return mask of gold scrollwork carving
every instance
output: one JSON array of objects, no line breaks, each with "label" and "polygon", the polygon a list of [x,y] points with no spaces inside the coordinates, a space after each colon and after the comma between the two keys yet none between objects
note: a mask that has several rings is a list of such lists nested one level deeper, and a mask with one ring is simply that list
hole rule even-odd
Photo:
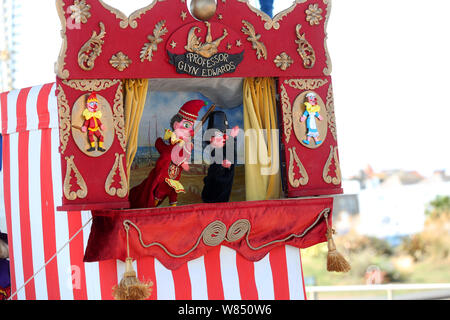
[{"label": "gold scrollwork carving", "polygon": [[265,46],[262,42],[259,41],[261,35],[256,33],[254,26],[249,22],[245,20],[241,20],[244,25],[241,30],[244,34],[248,36],[247,40],[251,42],[252,44],[252,48],[256,50],[257,59],[259,60],[259,59],[263,58],[267,61],[267,50]]},{"label": "gold scrollwork carving", "polygon": [[285,88],[281,83],[280,89],[281,87],[281,98],[282,104],[283,120],[283,124],[286,144],[287,143],[289,142],[292,131],[292,122],[293,124],[292,115],[292,107],[290,102],[289,97]]},{"label": "gold scrollwork carving", "polygon": [[69,71],[66,69],[64,69],[65,65],[65,59],[67,55],[67,37],[66,33],[67,25],[67,21],[65,16],[64,9],[65,3],[61,0],[56,0],[57,11],[60,21],[62,28],[60,32],[62,40],[60,51],[57,62],[55,64],[55,72],[58,77],[62,79],[67,79],[69,76]]},{"label": "gold scrollwork carving", "polygon": [[101,22],[99,23],[100,29],[99,35],[96,31],[93,31],[91,38],[83,45],[79,51],[78,56],[78,63],[81,69],[86,70],[84,71],[89,71],[93,69],[96,58],[100,55],[102,51],[102,47],[104,43],[103,39],[106,33],[105,29],[105,25]]},{"label": "gold scrollwork carving", "polygon": [[[290,183],[292,187],[297,188],[301,185],[305,185],[309,182],[309,177],[305,168],[299,158],[296,152],[296,147],[291,147],[293,148],[288,148],[290,156],[289,160],[288,177],[289,183]],[[302,177],[298,179],[295,179],[294,170],[294,159],[299,169],[299,171]]]},{"label": "gold scrollwork carving", "polygon": [[249,2],[249,0],[238,0],[239,2],[247,4],[248,8],[253,12],[265,22],[264,27],[267,31],[273,29],[278,30],[280,26],[280,21],[295,9],[298,3],[299,4],[303,3],[307,0],[295,0],[294,4],[290,7],[277,14],[272,18],[268,15],[260,10],[252,6]]},{"label": "gold scrollwork carving", "polygon": [[67,100],[66,96],[63,90],[61,85],[58,85],[57,96],[58,111],[59,117],[60,152],[62,155],[65,152],[67,145],[69,139],[71,126],[70,115],[70,107]]},{"label": "gold scrollwork carving", "polygon": [[164,26],[166,20],[162,20],[156,24],[153,31],[153,35],[148,35],[147,39],[148,37],[149,42],[145,43],[141,50],[140,55],[141,62],[142,62],[147,59],[148,61],[152,61],[153,53],[153,52],[157,50],[157,45],[163,41],[161,37],[167,33],[168,29]]},{"label": "gold scrollwork carving", "polygon": [[300,35],[301,24],[296,25],[296,32],[298,40],[295,40],[295,43],[299,44],[297,50],[299,54],[303,61],[303,64],[305,68],[310,69],[314,67],[316,60],[315,52],[313,48],[307,40],[305,36],[305,33],[301,34]]},{"label": "gold scrollwork carving", "polygon": [[92,91],[100,91],[105,90],[111,87],[112,87],[118,83],[121,83],[121,80],[117,79],[113,80],[106,79],[96,80],[64,80],[63,83],[71,88],[76,90],[85,92]]},{"label": "gold scrollwork carving", "polygon": [[[341,182],[341,174],[337,151],[337,145],[336,147],[330,146],[330,152],[327,160],[325,165],[323,169],[323,178],[326,183],[330,184],[339,185]],[[331,164],[333,159],[334,159],[335,168],[335,172],[336,176],[332,178],[329,174]]]},{"label": "gold scrollwork carving", "polygon": [[127,17],[124,13],[117,9],[107,4],[103,1],[99,0],[100,4],[109,11],[116,16],[116,18],[121,20],[120,22],[120,26],[123,30],[129,26],[134,29],[138,28],[138,24],[136,20],[138,19],[144,14],[148,11],[152,9],[158,2],[161,2],[165,0],[155,0],[149,5],[143,8],[139,9],[135,11],[129,16]]},{"label": "gold scrollwork carving", "polygon": [[[127,195],[128,191],[128,185],[126,175],[124,170],[123,163],[124,154],[115,153],[115,161],[113,166],[105,182],[105,192],[111,196],[117,196],[123,199]],[[114,177],[116,174],[117,169],[119,169],[120,184],[121,186],[120,188],[110,187],[114,182]]]},{"label": "gold scrollwork carving", "polygon": [[284,52],[282,52],[279,56],[278,54],[274,60],[275,65],[279,68],[284,71],[294,62],[291,57]]},{"label": "gold scrollwork carving", "polygon": [[284,83],[295,89],[302,90],[314,90],[321,87],[329,82],[328,81],[327,79],[288,79],[290,80],[285,80]]},{"label": "gold scrollwork carving", "polygon": [[327,5],[326,10],[326,14],[324,26],[324,32],[325,36],[324,39],[324,44],[326,59],[326,65],[327,65],[323,70],[324,75],[328,76],[331,74],[332,70],[332,64],[327,45],[327,41],[328,37],[327,30],[328,23],[331,10],[331,0],[323,0],[323,3]]},{"label": "gold scrollwork carving", "polygon": [[125,128],[124,112],[123,101],[123,92],[122,85],[119,85],[116,92],[113,104],[113,121],[117,137],[123,150],[126,151],[127,138]]},{"label": "gold scrollwork carving", "polygon": [[336,124],[334,108],[334,102],[332,86],[330,83],[326,99],[326,108],[328,123],[329,128],[335,140],[337,141],[337,135]]},{"label": "gold scrollwork carving", "polygon": [[[78,198],[82,199],[86,197],[88,192],[87,186],[82,176],[79,171],[74,162],[74,157],[73,155],[69,157],[65,157],[66,163],[66,173],[64,181],[64,196],[69,200],[75,200]],[[71,191],[72,184],[70,182],[71,178],[71,174],[72,170],[75,174],[76,182],[80,189],[76,191]]]}]

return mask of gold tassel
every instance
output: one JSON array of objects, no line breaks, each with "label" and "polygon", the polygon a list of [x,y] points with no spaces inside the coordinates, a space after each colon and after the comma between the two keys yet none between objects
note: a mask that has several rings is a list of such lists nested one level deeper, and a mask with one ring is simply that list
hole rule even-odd
[{"label": "gold tassel", "polygon": [[119,284],[114,286],[112,294],[115,300],[144,300],[149,298],[151,294],[152,290],[153,282],[151,281],[142,282],[137,278],[135,270],[133,268],[132,263],[133,259],[130,257],[129,242],[129,225],[124,223],[124,227],[126,231],[127,248],[126,269],[122,279]]},{"label": "gold tassel", "polygon": [[115,300],[144,300],[150,297],[152,291],[153,281],[142,282],[136,277],[136,273],[133,268],[132,263],[132,258],[128,257],[126,260],[126,270],[123,277],[118,285],[114,286],[113,291],[113,296]]},{"label": "gold tassel", "polygon": [[333,239],[333,235],[335,232],[335,230],[331,228],[328,223],[327,214],[325,214],[325,217],[327,225],[327,235],[326,233],[327,239],[328,250],[327,259],[327,271],[346,272],[350,271],[351,267],[344,257],[337,251],[335,243]]}]

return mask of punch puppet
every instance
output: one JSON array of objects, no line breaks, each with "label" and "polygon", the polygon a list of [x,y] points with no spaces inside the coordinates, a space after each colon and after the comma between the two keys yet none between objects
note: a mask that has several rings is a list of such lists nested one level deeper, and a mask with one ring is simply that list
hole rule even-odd
[{"label": "punch puppet", "polygon": [[82,114],[85,120],[83,125],[81,128],[82,132],[87,132],[90,148],[86,150],[89,152],[95,151],[95,140],[94,135],[98,140],[98,145],[97,150],[103,152],[107,151],[103,148],[104,138],[101,132],[105,130],[105,126],[101,123],[102,113],[99,109],[99,101],[95,93],[92,93],[87,100],[86,108]]},{"label": "punch puppet", "polygon": [[129,199],[132,208],[144,208],[157,207],[168,197],[170,206],[176,206],[178,194],[185,192],[183,185],[179,181],[183,170],[189,171],[189,162],[193,145],[191,141],[194,134],[194,123],[197,119],[199,110],[207,104],[202,100],[192,100],[185,103],[181,108],[177,114],[172,117],[171,122],[171,129],[167,129],[163,138],[158,138],[155,143],[155,146],[160,155],[158,160],[146,179],[139,185],[131,189]]}]

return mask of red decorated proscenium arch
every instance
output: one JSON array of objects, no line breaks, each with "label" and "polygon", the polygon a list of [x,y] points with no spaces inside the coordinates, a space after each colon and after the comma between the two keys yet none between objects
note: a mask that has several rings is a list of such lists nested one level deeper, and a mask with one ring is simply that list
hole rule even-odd
[{"label": "red decorated proscenium arch", "polygon": [[[286,197],[291,198],[342,193],[338,153],[331,76],[331,64],[326,45],[326,27],[330,11],[330,0],[296,0],[289,8],[272,18],[251,6],[246,0],[218,0],[216,12],[207,22],[198,20],[191,16],[184,0],[157,0],[127,17],[122,13],[99,0],[56,0],[62,26],[62,48],[56,65],[63,186],[63,211],[82,210],[94,210],[93,235],[124,245],[123,220],[120,216],[129,214],[134,223],[140,219],[135,211],[124,210],[129,207],[126,168],[126,143],[122,81],[127,79],[196,78],[223,78],[272,77],[277,80],[278,97],[277,102],[283,182]],[[160,217],[165,214],[168,219],[186,219],[177,222],[179,226],[189,222],[198,208],[204,216],[202,226],[189,225],[180,229],[189,230],[185,236],[196,240],[206,225],[222,215],[227,216],[238,207],[242,215],[261,230],[265,228],[264,219],[256,219],[253,213],[264,216],[287,210],[291,218],[298,212],[300,224],[292,224],[285,219],[280,219],[282,234],[265,230],[274,238],[294,234],[301,234],[308,225],[303,223],[314,221],[322,211],[311,207],[307,199],[296,199],[296,209],[286,209],[282,200],[268,210],[256,210],[251,202],[218,208],[202,204],[189,206],[192,214],[175,215],[176,208],[158,208],[138,210],[139,214],[149,214]],[[80,142],[80,133],[72,117],[80,114],[84,99],[93,91],[109,111],[102,115],[111,133],[109,149],[105,153],[87,154]],[[298,130],[310,130],[307,116],[313,117],[314,111],[307,112],[302,108],[306,94],[314,92],[321,107],[322,120],[318,126],[320,143],[306,143]],[[285,241],[299,247],[307,247],[325,240],[326,222],[322,217],[310,230],[321,230],[304,236],[308,239]],[[90,240],[88,261],[125,257],[123,246],[105,255],[96,241]],[[133,240],[135,258],[145,255],[161,256],[163,249],[137,250],[138,242]],[[327,208],[331,218],[332,202],[330,198],[317,198],[314,203]],[[119,234],[102,228],[103,223],[110,223],[121,230]],[[261,259],[266,250],[248,257],[253,260]],[[192,257],[204,252],[201,242]],[[174,247],[182,251],[189,249],[175,242]],[[180,264],[173,262],[167,262],[169,269]],[[150,230],[144,242],[152,242]],[[283,243],[275,241],[268,249]],[[228,229],[234,221],[226,222]]]}]

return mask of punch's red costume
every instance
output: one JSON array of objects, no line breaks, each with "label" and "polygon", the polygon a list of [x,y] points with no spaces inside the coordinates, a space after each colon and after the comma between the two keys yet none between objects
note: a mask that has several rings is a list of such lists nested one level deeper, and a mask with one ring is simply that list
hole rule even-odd
[{"label": "punch's red costume", "polygon": [[[162,138],[158,138],[155,143],[155,146],[160,155],[153,170],[149,174],[147,178],[139,185],[130,190],[129,199],[132,208],[142,208],[158,206],[168,196],[170,205],[177,205],[177,194],[185,191],[179,180],[183,171],[182,164],[189,161],[191,152],[192,145],[190,141],[182,141],[175,138],[173,133],[167,144]],[[197,121],[198,112],[206,103],[201,100],[191,100],[184,104],[178,113],[183,119],[193,122]]]},{"label": "punch's red costume", "polygon": [[94,135],[96,136],[99,142],[98,149],[100,151],[105,151],[103,148],[104,138],[101,132],[102,124],[101,120],[102,115],[101,111],[97,111],[98,105],[99,102],[95,93],[92,93],[87,100],[87,107],[82,114],[85,119],[83,127],[87,129],[88,134],[88,138],[90,145],[90,149],[87,151],[95,151],[95,142]]}]

